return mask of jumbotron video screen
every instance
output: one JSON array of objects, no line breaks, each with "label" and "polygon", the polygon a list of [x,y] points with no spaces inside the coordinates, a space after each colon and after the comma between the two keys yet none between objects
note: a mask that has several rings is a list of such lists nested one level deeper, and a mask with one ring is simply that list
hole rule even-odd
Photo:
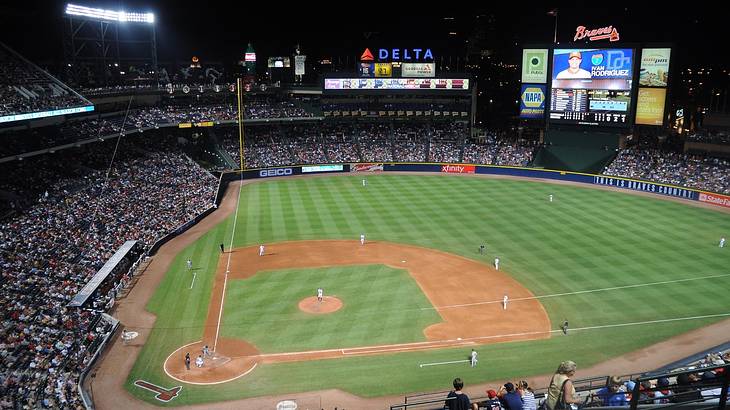
[{"label": "jumbotron video screen", "polygon": [[634,54],[632,49],[555,49],[553,57],[552,80],[550,106],[550,121],[559,123],[602,126],[628,126],[630,122],[630,109]]}]

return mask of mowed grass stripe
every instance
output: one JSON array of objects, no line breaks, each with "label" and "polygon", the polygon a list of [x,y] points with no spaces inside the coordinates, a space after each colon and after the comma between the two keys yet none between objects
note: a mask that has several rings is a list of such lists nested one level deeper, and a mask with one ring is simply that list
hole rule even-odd
[{"label": "mowed grass stripe", "polygon": [[[361,187],[361,176],[272,180],[243,187],[235,246],[299,239],[354,239],[348,231],[366,228],[368,239],[379,239],[436,248],[491,264],[496,254],[502,259],[502,269],[538,295],[558,293],[725,273],[730,265],[730,251],[717,248],[719,237],[730,232],[729,215],[682,204],[610,191],[525,181],[437,176],[367,175],[368,187]],[[348,359],[340,362],[290,364],[259,368],[234,388],[223,386],[214,397],[199,388],[186,389],[180,404],[264,394],[273,390],[266,382],[275,379],[277,390],[291,392],[338,386],[356,394],[385,395],[389,386],[416,391],[439,389],[452,375],[439,368],[420,373],[406,370],[419,360],[453,360],[458,350],[449,349],[432,352]],[[730,311],[730,279],[720,278],[541,299],[554,323],[568,318],[573,326],[611,325],[634,321],[714,314]],[[612,328],[541,341],[480,347],[480,355],[498,358],[496,366],[467,374],[472,383],[554,370],[555,364],[569,356],[584,366],[720,319],[708,319],[665,324],[649,324],[634,328]],[[175,260],[149,307],[159,318],[132,374],[164,384],[168,382],[161,371],[161,360],[183,340],[192,341],[201,334],[210,291],[186,294],[190,278],[184,276],[185,253]],[[304,295],[314,295],[311,283],[295,285],[301,278],[290,276],[273,283],[245,284],[250,306],[241,312],[225,311],[231,333],[248,340],[252,334],[276,334],[285,340],[302,337],[310,343],[335,343],[328,326],[319,324],[305,329],[296,326],[300,320],[283,306],[278,282]],[[388,337],[401,340],[422,338],[403,323],[422,321],[377,295],[371,301],[392,310],[386,317],[374,306],[354,312],[362,320],[391,327]],[[228,242],[233,216],[192,248],[203,266],[203,282],[211,282],[218,259],[217,243]],[[352,342],[372,344],[382,332],[376,329],[376,339],[359,329],[358,322],[344,321],[339,325]],[[339,273],[355,286],[370,289],[370,281]],[[333,213],[345,217],[345,225],[331,222]],[[485,241],[488,255],[479,256],[476,248]],[[363,370],[380,375],[375,383]],[[404,298],[399,287],[394,300]],[[555,202],[551,203],[546,198],[553,193]],[[261,317],[257,325],[251,316]]]}]

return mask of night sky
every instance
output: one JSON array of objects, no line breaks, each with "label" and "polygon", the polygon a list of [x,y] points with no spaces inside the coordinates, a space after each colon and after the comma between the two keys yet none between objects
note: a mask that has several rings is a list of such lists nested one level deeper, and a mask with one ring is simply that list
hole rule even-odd
[{"label": "night sky", "polygon": [[[302,52],[315,58],[338,56],[357,58],[365,47],[430,47],[435,55],[449,53],[457,36],[448,36],[449,31],[457,32],[461,40],[481,22],[492,21],[493,30],[487,31],[487,39],[505,60],[515,60],[519,53],[512,52],[528,44],[552,44],[554,18],[545,14],[553,8],[545,5],[527,6],[520,1],[518,9],[473,9],[454,7],[452,3],[445,3],[445,7],[426,7],[421,1],[409,8],[358,2],[345,6],[330,5],[316,9],[295,10],[280,3],[266,2],[267,8],[235,9],[230,5],[236,2],[202,1],[186,7],[187,2],[163,0],[134,1],[79,1],[74,3],[87,6],[134,11],[150,11],[155,12],[159,61],[185,61],[195,54],[203,61],[216,61],[229,64],[240,59],[247,43],[252,42],[259,56],[292,55],[296,43],[301,44]],[[595,28],[612,25],[618,28],[622,41],[618,44],[650,42],[673,43],[683,66],[697,67],[706,64],[722,68],[728,67],[724,14],[718,6],[685,9],[651,1],[651,6],[593,8],[558,6],[558,39],[564,45],[571,44],[577,24]],[[62,18],[65,2],[30,0],[4,2],[0,7],[2,41],[33,61],[43,65],[62,61]],[[421,10],[445,10],[440,14],[416,15]],[[443,17],[455,17],[444,21]]]}]

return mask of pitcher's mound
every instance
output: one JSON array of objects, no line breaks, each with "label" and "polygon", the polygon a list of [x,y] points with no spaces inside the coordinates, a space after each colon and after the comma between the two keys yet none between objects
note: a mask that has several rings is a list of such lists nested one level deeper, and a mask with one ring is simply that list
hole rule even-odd
[{"label": "pitcher's mound", "polygon": [[312,296],[301,300],[298,305],[299,309],[307,313],[318,314],[325,314],[334,312],[340,309],[343,305],[342,301],[336,297],[332,296],[324,296],[322,301],[320,302],[316,296]]}]

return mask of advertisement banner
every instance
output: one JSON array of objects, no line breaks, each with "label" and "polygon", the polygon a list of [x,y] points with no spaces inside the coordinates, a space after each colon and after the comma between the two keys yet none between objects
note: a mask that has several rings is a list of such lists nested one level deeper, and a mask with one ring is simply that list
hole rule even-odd
[{"label": "advertisement banner", "polygon": [[450,164],[448,165],[441,165],[441,172],[446,173],[467,173],[471,174],[475,173],[475,166],[473,165]]},{"label": "advertisement banner", "polygon": [[378,172],[383,171],[384,167],[382,163],[359,163],[355,164],[350,164],[350,172]]},{"label": "advertisement banner", "polygon": [[297,55],[293,58],[295,58],[295,75],[302,76],[300,75],[305,75],[305,66],[306,56],[304,55]]},{"label": "advertisement banner", "polygon": [[392,77],[392,64],[390,63],[375,63],[375,77]]},{"label": "advertisement banner", "polygon": [[373,63],[360,63],[359,70],[361,78],[362,77],[374,77],[375,73],[375,64]]},{"label": "advertisement banner", "polygon": [[662,126],[663,123],[666,93],[666,88],[639,88],[638,93],[636,113],[636,124]]},{"label": "advertisement banner", "polygon": [[611,186],[613,187],[653,193],[668,196],[686,199],[698,199],[697,191],[690,189],[670,186],[649,182],[633,180],[610,176],[594,176],[594,184]]},{"label": "advertisement banner", "polygon": [[542,84],[546,83],[547,75],[548,49],[523,49],[522,70],[522,74],[521,81],[524,83],[538,83]]},{"label": "advertisement banner", "polygon": [[326,78],[324,82],[324,90],[404,90],[408,89],[419,90],[460,90],[464,91],[469,89],[469,79],[437,79],[415,78]]},{"label": "advertisement banner", "polygon": [[699,201],[709,203],[716,205],[730,208],[730,196],[723,195],[707,192],[700,192],[699,197]]},{"label": "advertisement banner", "polygon": [[403,63],[401,66],[401,77],[424,77],[429,78],[434,77],[435,73],[435,63]]},{"label": "advertisement banner", "polygon": [[520,99],[520,118],[531,119],[540,119],[544,117],[546,94],[546,85],[540,85],[524,84],[521,86]]},{"label": "advertisement banner", "polygon": [[343,165],[329,165],[307,166],[302,166],[301,169],[302,173],[325,172],[332,172],[343,171]]},{"label": "advertisement banner", "polygon": [[639,86],[662,87],[666,87],[668,82],[668,78],[671,48],[645,48],[642,52],[639,77]]}]

